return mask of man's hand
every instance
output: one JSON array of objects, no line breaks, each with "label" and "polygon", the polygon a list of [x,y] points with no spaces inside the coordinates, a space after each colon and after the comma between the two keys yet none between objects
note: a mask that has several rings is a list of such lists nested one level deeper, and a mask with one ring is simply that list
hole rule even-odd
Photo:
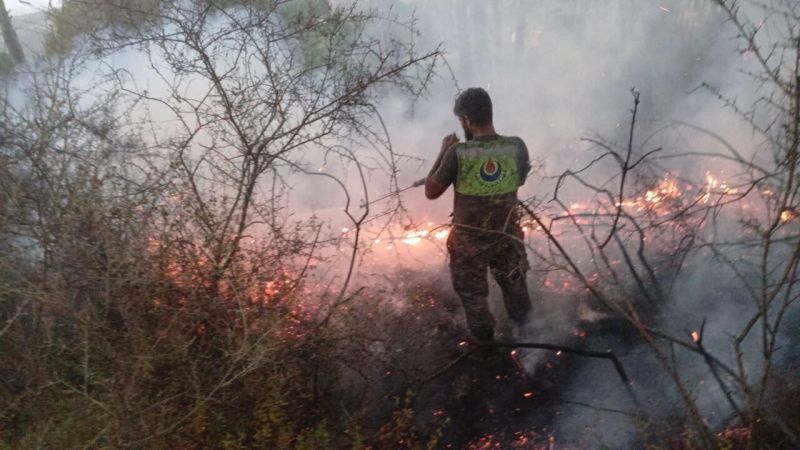
[{"label": "man's hand", "polygon": [[447,151],[450,147],[459,141],[459,140],[455,133],[451,133],[443,138],[439,154],[425,182],[425,194],[428,199],[435,199],[442,195],[447,188],[447,186],[441,184],[435,180],[432,176],[438,170]]},{"label": "man's hand", "polygon": [[449,147],[458,142],[459,142],[459,139],[455,133],[451,133],[443,138],[440,153],[444,153]]}]

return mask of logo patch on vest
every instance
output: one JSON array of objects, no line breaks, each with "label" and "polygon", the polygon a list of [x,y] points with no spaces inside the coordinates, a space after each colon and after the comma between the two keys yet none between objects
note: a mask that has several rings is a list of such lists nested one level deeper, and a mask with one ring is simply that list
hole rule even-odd
[{"label": "logo patch on vest", "polygon": [[496,161],[489,157],[480,167],[479,175],[481,179],[486,182],[493,182],[498,180],[502,175],[502,168],[500,164]]}]

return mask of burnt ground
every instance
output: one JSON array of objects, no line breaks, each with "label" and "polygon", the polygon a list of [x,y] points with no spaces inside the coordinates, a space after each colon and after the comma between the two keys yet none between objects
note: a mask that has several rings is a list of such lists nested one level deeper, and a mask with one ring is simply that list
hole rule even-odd
[{"label": "burnt ground", "polygon": [[[610,361],[551,351],[537,350],[542,356],[533,367],[520,356],[521,350],[513,353],[507,348],[488,348],[479,350],[462,360],[418,392],[417,407],[422,421],[427,415],[432,420],[426,424],[430,430],[443,433],[439,448],[545,448],[553,441],[560,440],[552,426],[564,412],[564,408],[570,401],[565,396],[574,383],[581,383],[581,378],[599,364],[613,365]],[[622,359],[633,341],[632,331],[615,321],[604,321],[586,325],[580,331],[554,344],[588,350],[603,350],[610,349]],[[476,344],[463,345],[463,341],[456,339],[463,336],[454,336],[447,360],[454,361],[472,349]]]},{"label": "burnt ground", "polygon": [[[465,325],[460,303],[441,274],[424,277],[417,273],[395,275],[396,289],[379,292],[382,299],[400,297],[383,315],[369,318],[376,339],[368,356],[354,358],[349,367],[358,367],[377,354],[380,360],[368,382],[340,391],[339,399],[353,398],[353,392],[359,392],[359,402],[351,404],[346,410],[365,410],[368,436],[371,448],[515,449],[566,448],[640,448],[648,444],[663,445],[679,434],[685,414],[673,391],[674,387],[635,331],[622,321],[611,318],[584,296],[549,292],[544,300],[534,303],[534,315],[530,321],[529,336],[519,341],[547,343],[593,351],[611,350],[620,360],[632,382],[632,390],[621,381],[610,360],[543,350],[525,350],[512,357],[509,349],[493,348],[476,351]],[[494,297],[495,316],[503,329],[502,307]],[[383,436],[382,431],[404,427],[412,431]],[[692,389],[709,389],[710,381]],[[434,448],[426,445],[435,440]],[[726,418],[719,421],[727,427]],[[406,445],[412,439],[417,445]],[[408,409],[400,414],[404,404]]]},{"label": "burnt ground", "polygon": [[[514,357],[508,348],[483,348],[477,351],[465,326],[460,304],[447,283],[433,277],[422,281],[417,273],[400,286],[406,293],[409,309],[386,324],[385,333],[392,338],[387,353],[398,355],[402,366],[417,368],[414,380],[395,367],[387,367],[375,391],[384,393],[379,401],[386,402],[412,392],[415,425],[422,435],[439,436],[437,448],[539,448],[549,444],[557,431],[553,427],[573,399],[568,393],[577,384],[594,382],[599,368],[613,378],[610,382],[624,390],[611,361],[543,350],[519,350]],[[548,295],[547,303],[534,304],[540,320],[532,320],[532,336],[518,340],[541,342],[594,351],[612,350],[622,361],[636,343],[635,332],[624,324],[601,314],[591,314],[592,320],[583,320],[577,311],[578,299],[571,295]],[[496,315],[500,332],[508,336],[500,309]],[[558,327],[549,323],[553,317],[561,319]]]}]

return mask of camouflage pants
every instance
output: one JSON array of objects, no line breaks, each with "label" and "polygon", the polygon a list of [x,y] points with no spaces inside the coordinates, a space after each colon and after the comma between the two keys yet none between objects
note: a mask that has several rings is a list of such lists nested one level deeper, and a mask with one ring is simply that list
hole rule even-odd
[{"label": "camouflage pants", "polygon": [[[494,332],[494,319],[489,309],[487,299],[488,294],[487,267],[501,288],[507,313],[512,320],[518,323],[523,322],[531,306],[526,280],[526,274],[528,267],[526,252],[523,244],[512,237],[493,233],[478,233],[460,230],[455,226],[448,239],[447,246],[450,257],[450,268],[453,287],[460,298],[466,313],[467,323],[473,335],[480,340],[490,340]],[[522,233],[520,229],[514,234],[521,239]]]}]

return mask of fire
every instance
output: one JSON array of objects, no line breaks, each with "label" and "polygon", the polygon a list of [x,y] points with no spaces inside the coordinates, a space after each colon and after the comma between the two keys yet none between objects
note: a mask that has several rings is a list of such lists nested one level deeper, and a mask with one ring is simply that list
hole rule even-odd
[{"label": "fire", "polygon": [[[599,199],[595,202],[570,202],[566,212],[581,225],[589,222],[579,216],[583,214],[590,214],[599,210],[608,209],[612,210],[620,207],[641,212],[655,213],[660,216],[670,213],[674,208],[676,203],[680,203],[684,195],[677,180],[672,176],[668,174],[656,184],[645,191],[640,195],[609,204],[603,199]],[[527,222],[525,226],[531,226]]]},{"label": "fire", "polygon": [[680,188],[677,181],[667,175],[656,185],[650,189],[646,190],[643,195],[624,201],[621,206],[626,207],[633,208],[639,212],[651,212],[660,215],[664,215],[669,214],[680,201],[684,194]]},{"label": "fire", "polygon": [[696,343],[699,342],[700,338],[700,336],[698,332],[696,331],[692,331],[691,334],[692,341]]},{"label": "fire", "polygon": [[575,212],[584,211],[589,209],[589,204],[585,203],[578,202],[574,202],[569,205],[569,210]]},{"label": "fire", "polygon": [[427,230],[415,230],[407,233],[404,239],[402,239],[402,242],[408,245],[418,245],[425,238],[430,234]]},{"label": "fire", "polygon": [[[381,229],[376,232],[374,230],[366,229],[366,233],[375,233],[368,241],[375,249],[379,248],[389,251],[400,249],[401,246],[408,247],[422,247],[425,242],[435,243],[443,241],[447,239],[450,233],[449,225],[439,224],[428,222],[427,224],[412,227],[406,226],[402,230],[390,229]],[[342,228],[340,238],[345,239],[352,239],[354,230],[350,228]]]},{"label": "fire", "polygon": [[667,177],[662,180],[656,188],[646,191],[644,198],[645,203],[650,204],[657,203],[665,200],[678,198],[682,196],[682,192],[675,181]]},{"label": "fire", "polygon": [[738,189],[729,186],[711,174],[713,173],[706,171],[706,184],[704,193],[700,198],[701,203],[708,203],[712,194],[723,195],[735,195],[738,193]]},{"label": "fire", "polygon": [[[185,245],[177,249],[168,246],[155,237],[148,241],[148,251],[151,256],[164,261],[164,274],[169,281],[171,294],[166,297],[158,296],[151,300],[153,307],[160,308],[165,306],[180,307],[192,306],[193,294],[199,289],[216,288],[219,300],[237,303],[245,313],[259,311],[261,307],[279,308],[286,313],[285,320],[281,325],[273,328],[271,332],[276,336],[283,339],[299,339],[303,337],[305,328],[312,320],[318,306],[298,300],[302,293],[306,296],[316,290],[324,289],[323,286],[302,283],[297,274],[286,268],[253,267],[244,263],[239,267],[252,276],[243,289],[234,273],[232,278],[222,277],[212,287],[213,272],[216,265],[203,253],[201,244]],[[195,333],[199,336],[204,336],[212,330],[204,321],[195,325]],[[257,325],[251,324],[251,330],[256,330]]]},{"label": "fire", "polygon": [[780,220],[783,222],[787,222],[795,217],[795,214],[790,210],[786,209],[781,212],[780,216]]},{"label": "fire", "polygon": [[[517,431],[512,434],[488,434],[470,443],[466,448],[470,450],[518,449],[535,450],[553,450],[555,443],[555,438],[552,436],[543,436],[532,431]],[[446,448],[452,448],[449,444]]]},{"label": "fire", "polygon": [[[738,193],[737,189],[730,186],[707,170],[705,178],[700,185],[688,185],[684,186],[676,174],[669,173],[648,186],[637,195],[626,198],[619,202],[610,201],[604,198],[597,198],[587,201],[573,201],[568,203],[565,211],[568,217],[580,225],[590,224],[594,220],[590,216],[614,211],[618,207],[625,208],[628,213],[641,213],[653,217],[665,217],[695,203],[708,204],[714,195],[733,195]],[[423,222],[417,225],[406,226],[401,230],[381,229],[368,241],[378,249],[389,251],[396,251],[402,248],[428,248],[423,244],[446,240],[449,236],[450,225],[431,222]],[[571,284],[567,279],[545,279],[544,286],[549,289],[564,293],[571,293],[583,291],[586,286]],[[541,227],[530,218],[524,218],[520,224],[523,234],[534,238],[541,237]],[[342,237],[352,239],[354,230],[350,228],[342,228]],[[791,211],[785,211],[781,216],[782,221],[787,221],[794,217]],[[694,189],[695,195],[687,194]],[[569,223],[562,221],[554,225]]]},{"label": "fire", "polygon": [[443,229],[445,230],[441,230],[434,233],[434,237],[438,240],[442,240],[447,238],[449,235],[449,230],[447,229]]},{"label": "fire", "polygon": [[[419,245],[424,239],[445,240],[449,235],[449,229],[443,228],[440,226],[436,226],[432,229],[421,228],[412,230],[406,232],[405,237],[400,240],[403,243],[410,245]],[[428,227],[434,226],[435,224],[429,222]]]}]

